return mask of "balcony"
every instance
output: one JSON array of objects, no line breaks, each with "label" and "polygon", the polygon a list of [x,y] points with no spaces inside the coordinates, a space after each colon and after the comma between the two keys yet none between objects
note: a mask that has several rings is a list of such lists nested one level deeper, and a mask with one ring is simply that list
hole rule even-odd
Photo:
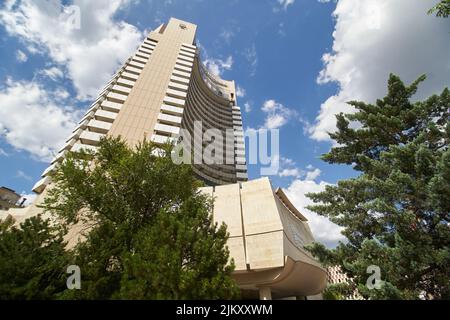
[{"label": "balcony", "polygon": [[125,69],[126,71],[140,75],[140,74],[142,70],[131,66],[129,66],[125,67]]},{"label": "balcony", "polygon": [[117,103],[110,101],[104,101],[101,105],[102,108],[106,111],[108,111],[118,113],[120,110],[122,106],[122,104]]},{"label": "balcony", "polygon": [[173,75],[180,77],[183,77],[187,79],[190,79],[191,74],[187,72],[180,71],[175,69],[173,72]]},{"label": "balcony", "polygon": [[46,185],[50,182],[50,178],[49,177],[45,177],[40,180],[33,186],[32,191],[39,194],[45,189]]},{"label": "balcony", "polygon": [[127,87],[117,84],[112,87],[112,91],[116,92],[116,93],[128,95],[131,92],[132,88]]},{"label": "balcony", "polygon": [[57,162],[46,168],[42,174],[42,177],[44,177],[48,176],[50,172],[54,170],[58,165],[58,163]]},{"label": "balcony", "polygon": [[182,91],[171,89],[167,89],[166,92],[167,95],[170,96],[177,98],[186,99],[187,93]]},{"label": "balcony", "polygon": [[90,131],[84,131],[80,136],[80,140],[82,144],[93,145],[97,145],[100,141],[105,135],[106,134],[102,134]]},{"label": "balcony", "polygon": [[66,155],[68,151],[69,150],[64,150],[60,152],[55,156],[51,162],[51,164],[58,162],[63,159]]},{"label": "balcony", "polygon": [[156,134],[153,134],[150,139],[153,142],[159,144],[163,144],[169,142],[173,142],[175,139],[171,137],[164,136]]},{"label": "balcony", "polygon": [[143,63],[132,60],[132,61],[129,62],[128,65],[132,66],[137,68],[144,69],[145,65],[145,63]]},{"label": "balcony", "polygon": [[180,131],[180,128],[174,126],[157,123],[155,126],[154,130],[157,132],[159,132],[171,135],[178,135]]},{"label": "balcony", "polygon": [[138,57],[140,57],[148,60],[150,58],[150,54],[147,54],[139,51],[134,54]]},{"label": "balcony", "polygon": [[180,115],[182,115],[184,110],[183,108],[172,106],[166,105],[162,105],[161,107],[161,111],[167,114]]},{"label": "balcony", "polygon": [[119,93],[110,92],[107,96],[107,98],[111,101],[121,103],[123,104],[126,101],[127,97],[126,95],[118,94]]},{"label": "balcony", "polygon": [[167,123],[169,124],[180,125],[181,123],[182,118],[177,116],[167,115],[169,114],[160,113],[158,116],[158,120],[161,120],[159,121]]},{"label": "balcony", "polygon": [[93,132],[101,133],[105,134],[106,133],[111,129],[112,123],[108,122],[101,121],[97,120],[91,120],[88,125],[88,128]]},{"label": "balcony", "polygon": [[135,81],[139,78],[139,75],[136,75],[128,72],[124,72],[120,75],[123,77],[130,80]]},{"label": "balcony", "polygon": [[178,70],[190,73],[192,70],[192,68],[191,67],[187,67],[179,64],[176,64],[174,68],[177,70]]},{"label": "balcony", "polygon": [[112,123],[116,118],[117,117],[117,113],[111,112],[104,110],[97,110],[97,112],[95,114],[95,119],[98,120]]},{"label": "balcony", "polygon": [[98,148],[98,147],[90,145],[88,145],[80,143],[76,143],[72,148],[71,151],[74,152],[79,152],[83,150],[89,151],[93,151],[96,152]]},{"label": "balcony", "polygon": [[182,65],[188,67],[192,68],[193,66],[193,62],[190,62],[179,59],[177,59],[176,62],[176,64]]},{"label": "balcony", "polygon": [[184,84],[189,84],[189,79],[184,78],[172,75],[170,79],[170,80],[174,82],[178,82]]},{"label": "balcony", "polygon": [[167,96],[163,99],[163,102],[168,104],[177,106],[184,107],[185,103],[185,100],[175,98]]},{"label": "balcony", "polygon": [[142,58],[137,56],[133,56],[132,61],[135,61],[140,63],[145,64],[148,62],[148,59]]},{"label": "balcony", "polygon": [[172,89],[178,90],[186,92],[188,91],[188,86],[186,85],[181,84],[173,82],[169,82],[169,83],[168,87]]},{"label": "balcony", "polygon": [[195,54],[193,53],[182,51],[180,49],[179,56],[181,55],[182,56],[186,56],[192,58],[196,57],[195,56]]}]

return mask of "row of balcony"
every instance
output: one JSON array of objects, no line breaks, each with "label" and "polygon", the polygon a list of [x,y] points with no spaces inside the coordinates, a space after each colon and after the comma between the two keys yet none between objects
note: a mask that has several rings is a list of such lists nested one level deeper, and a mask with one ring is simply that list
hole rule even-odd
[{"label": "row of balcony", "polygon": [[194,58],[196,51],[196,47],[188,44],[182,44],[180,48],[165,96],[157,119],[157,123],[154,128],[154,132],[151,137],[151,141],[160,144],[168,142],[173,142],[180,133],[181,124],[192,70]]},{"label": "row of balcony", "polygon": [[78,126],[74,130],[72,134],[52,161],[50,166],[43,172],[42,179],[37,182],[33,188],[33,192],[41,193],[50,181],[50,174],[59,164],[65,157],[69,151],[78,152],[82,150],[95,151],[100,140],[107,135],[110,130],[122,107],[145,66],[157,43],[156,41],[146,39],[136,52],[114,76],[108,83],[80,121]]}]

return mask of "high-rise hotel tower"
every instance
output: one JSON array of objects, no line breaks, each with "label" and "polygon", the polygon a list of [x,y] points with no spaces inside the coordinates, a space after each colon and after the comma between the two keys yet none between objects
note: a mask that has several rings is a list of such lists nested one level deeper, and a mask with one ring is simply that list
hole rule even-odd
[{"label": "high-rise hotel tower", "polygon": [[[34,204],[24,209],[9,209],[18,222],[40,212],[38,205],[46,197],[46,186],[51,182],[49,173],[55,169],[69,151],[77,151],[84,148],[95,150],[101,138],[105,136],[120,136],[132,146],[146,138],[160,144],[179,137],[180,133],[188,132],[195,139],[196,131],[206,132],[208,128],[218,130],[227,140],[222,149],[226,159],[222,164],[193,163],[193,168],[198,177],[208,184],[200,191],[215,198],[212,214],[215,223],[226,223],[230,235],[227,244],[236,267],[233,276],[241,288],[245,298],[274,298],[314,296],[322,291],[326,284],[326,270],[303,248],[314,240],[305,217],[296,209],[281,189],[274,189],[267,178],[247,181],[247,172],[241,114],[240,108],[236,104],[235,82],[223,80],[209,73],[199,58],[199,51],[195,44],[196,25],[175,19],[151,32],[134,54],[114,76],[88,110],[49,167],[43,173],[42,178],[32,189],[39,194]],[[75,228],[69,232],[69,243],[75,243],[80,231]]]},{"label": "high-rise hotel tower", "polygon": [[[101,138],[107,135],[120,136],[131,145],[145,138],[158,143],[164,143],[180,133],[180,128],[187,129],[194,137],[194,121],[201,121],[203,131],[213,128],[218,129],[226,136],[226,130],[234,130],[231,143],[233,159],[222,164],[194,164],[194,170],[197,176],[209,185],[219,185],[247,181],[247,170],[240,108],[236,104],[236,93],[234,81],[223,80],[209,72],[199,59],[199,51],[195,44],[196,25],[172,18],[168,23],[151,32],[134,54],[112,78],[91,106],[51,164],[42,174],[42,178],[32,189],[39,194],[49,182],[49,174],[64,157],[68,151],[77,151],[83,148],[95,150]],[[224,150],[231,145],[224,143]]]}]

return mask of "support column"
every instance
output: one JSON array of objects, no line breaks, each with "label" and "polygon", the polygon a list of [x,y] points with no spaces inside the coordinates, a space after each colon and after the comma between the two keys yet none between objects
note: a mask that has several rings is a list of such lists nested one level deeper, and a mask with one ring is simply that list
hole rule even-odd
[{"label": "support column", "polygon": [[261,287],[259,290],[259,294],[260,300],[272,300],[271,290],[270,287]]}]

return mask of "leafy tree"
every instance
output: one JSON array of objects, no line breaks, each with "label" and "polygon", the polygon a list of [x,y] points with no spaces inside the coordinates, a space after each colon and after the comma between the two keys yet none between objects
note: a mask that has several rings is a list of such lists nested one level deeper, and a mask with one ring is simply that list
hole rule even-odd
[{"label": "leafy tree", "polygon": [[338,284],[334,284],[328,285],[328,286],[324,291],[322,295],[324,300],[344,300],[352,294],[354,289],[351,285],[352,284],[342,283],[336,283]]},{"label": "leafy tree", "polygon": [[215,225],[210,214],[211,200],[197,191],[201,183],[195,178],[190,165],[175,165],[171,159],[171,146],[157,147],[149,142],[143,142],[131,149],[119,138],[101,140],[98,152],[71,153],[53,176],[54,185],[44,203],[45,210],[57,215],[69,224],[82,222],[89,230],[84,241],[80,242],[75,249],[75,263],[80,266],[82,278],[82,290],[66,291],[64,298],[95,299],[221,299],[236,298],[240,291],[230,276],[234,267],[232,262],[228,265],[229,253],[225,245],[228,237],[225,225],[220,226]]},{"label": "leafy tree", "polygon": [[[418,84],[424,80],[424,75],[407,87],[396,75],[390,75],[387,96],[373,104],[355,101],[349,102],[357,111],[353,114],[337,114],[337,132],[329,135],[338,144],[321,158],[328,163],[352,165],[361,174],[356,178],[339,181],[336,186],[327,186],[324,192],[308,195],[314,202],[310,209],[344,227],[343,233],[348,239],[348,243],[340,243],[335,250],[328,250],[323,246],[316,244],[309,249],[327,265],[340,265],[343,271],[354,280],[363,296],[375,299],[389,298],[400,299],[414,299],[423,296],[428,299],[450,298],[450,151],[448,147],[450,132],[449,122],[450,92],[446,87],[440,95],[434,95],[423,101],[411,102],[410,98],[415,94]],[[367,267],[371,265],[379,266],[381,271],[382,288],[369,290],[366,284],[368,278]]]},{"label": "leafy tree", "polygon": [[18,227],[14,226],[14,220],[10,217],[0,223],[0,299],[56,299],[60,293],[66,289],[66,281],[67,277],[66,270],[69,259],[68,254],[65,250],[65,244],[63,240],[64,230],[59,227],[51,226],[48,220],[43,220],[39,215],[26,220]]},{"label": "leafy tree", "polygon": [[450,14],[450,0],[441,0],[440,2],[433,7],[428,11],[428,14],[432,14],[435,13],[437,17],[443,17],[447,18]]}]

